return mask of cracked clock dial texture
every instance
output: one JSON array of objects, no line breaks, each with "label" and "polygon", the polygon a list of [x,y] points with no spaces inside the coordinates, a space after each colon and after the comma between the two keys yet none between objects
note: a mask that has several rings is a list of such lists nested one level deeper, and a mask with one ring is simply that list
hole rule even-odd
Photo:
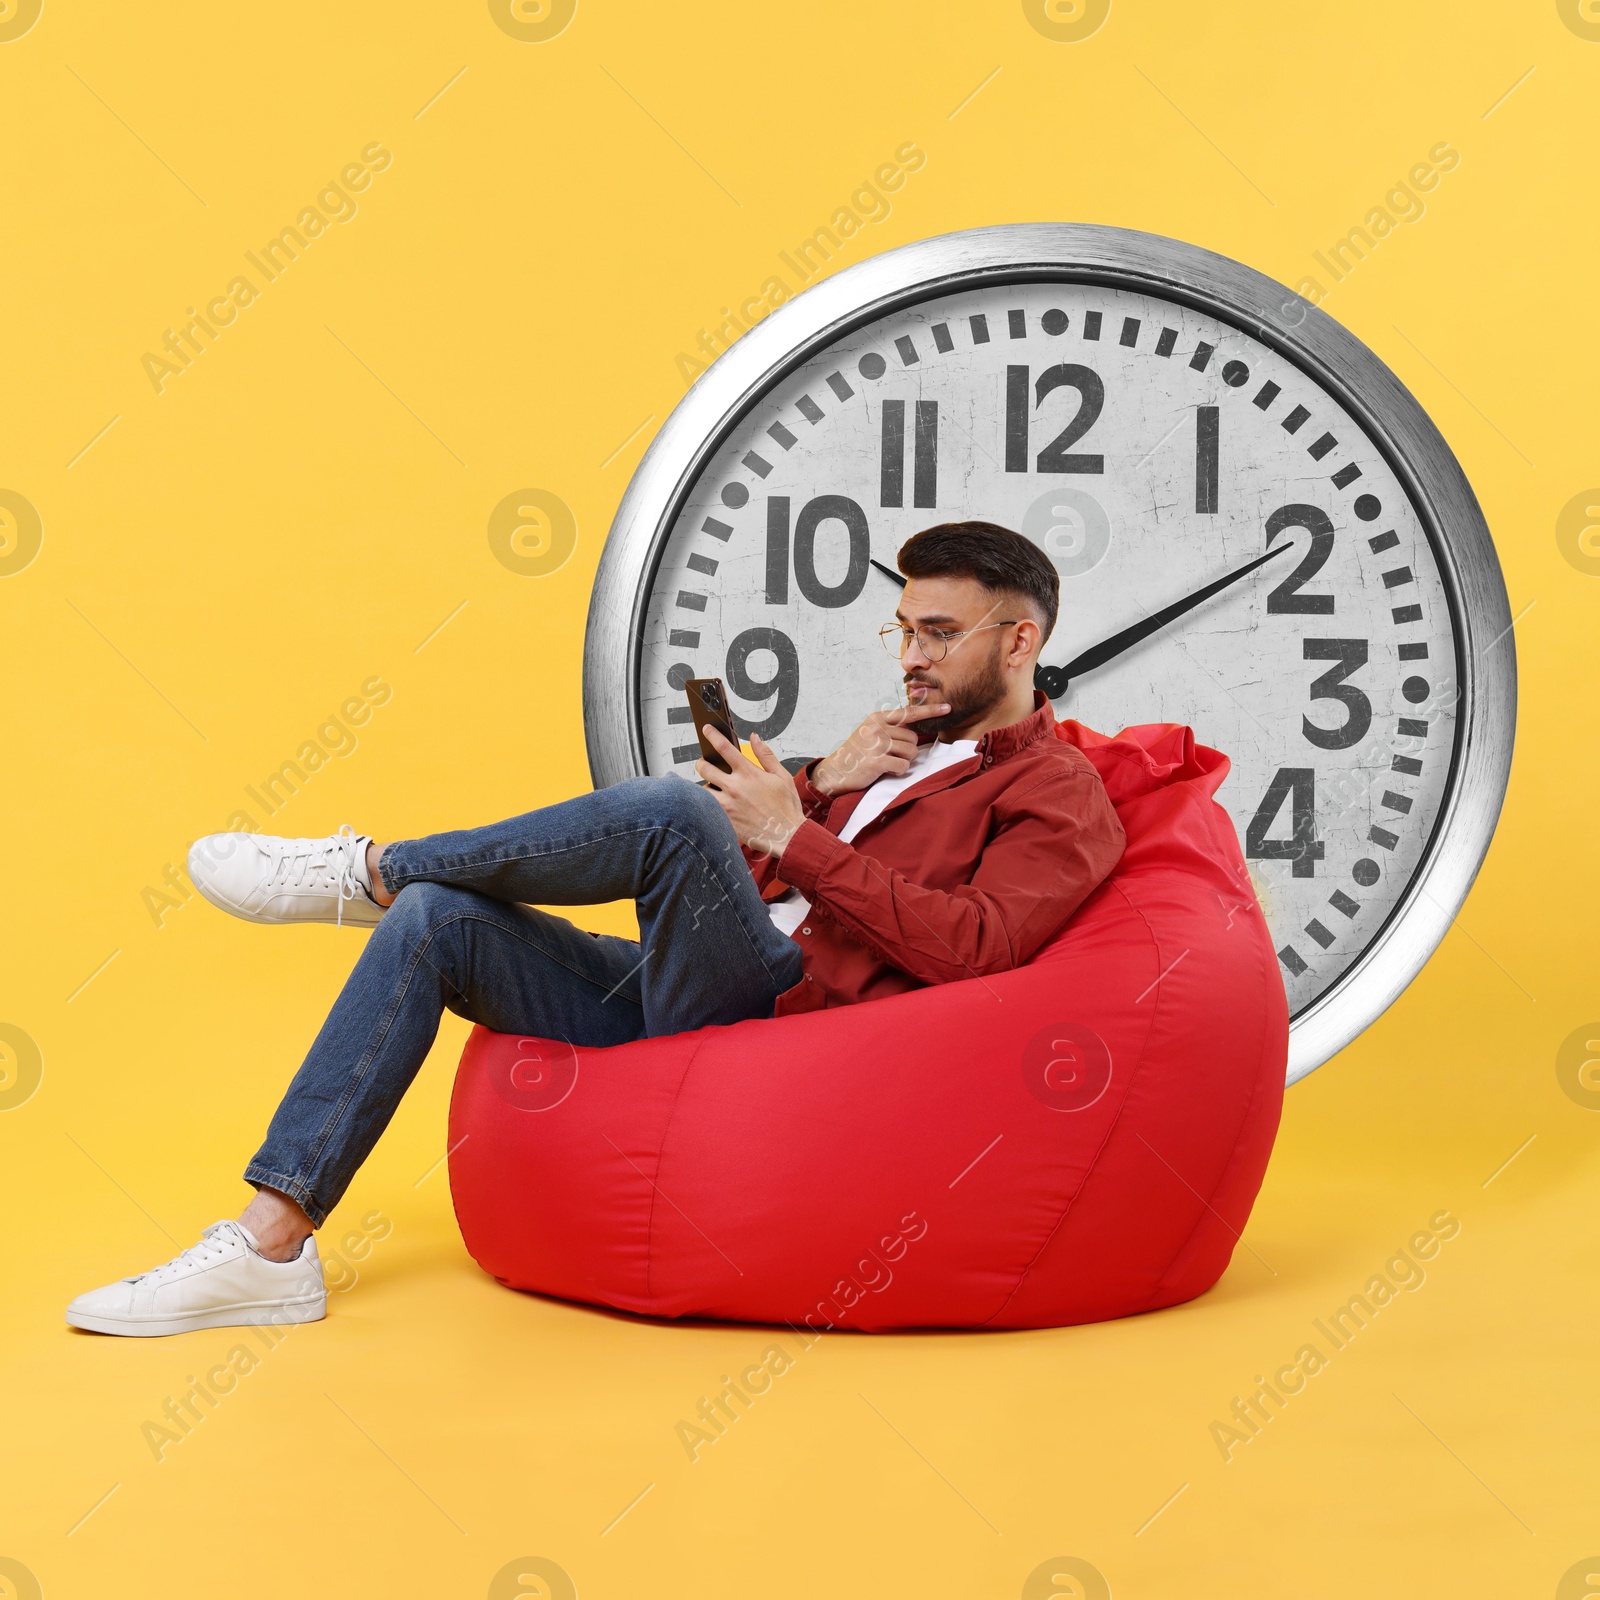
[{"label": "cracked clock dial texture", "polygon": [[[847,335],[771,386],[748,410],[693,484],[667,536],[646,609],[635,689],[648,771],[692,776],[697,749],[681,684],[691,677],[722,677],[743,736],[759,731],[791,766],[834,748],[869,710],[903,703],[900,672],[876,638],[897,607],[899,586],[878,570],[913,532],[940,522],[983,518],[1021,531],[1051,558],[1061,577],[1061,612],[1039,674],[1057,712],[1108,733],[1136,723],[1182,722],[1233,762],[1217,798],[1232,817],[1276,944],[1293,1014],[1305,1009],[1359,959],[1423,864],[1450,785],[1457,733],[1457,624],[1424,524],[1373,439],[1317,380],[1253,337],[1207,313],[1119,288],[1037,282],[960,291],[898,311]],[[1282,553],[1120,654],[1063,685],[1061,665],[1273,549]]]}]

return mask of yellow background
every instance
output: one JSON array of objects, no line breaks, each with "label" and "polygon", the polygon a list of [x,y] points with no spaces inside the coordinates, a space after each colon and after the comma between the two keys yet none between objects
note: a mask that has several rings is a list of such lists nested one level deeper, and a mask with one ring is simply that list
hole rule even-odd
[{"label": "yellow background", "polygon": [[[1600,31],[1572,4],[1116,4],[1082,41],[1047,38],[1021,4],[608,5],[586,0],[556,38],[519,42],[478,5],[132,7],[47,0],[33,28],[0,44],[1,485],[39,510],[43,550],[0,584],[7,915],[0,933],[0,1021],[38,1043],[43,1084],[1,1118],[0,1557],[32,1572],[46,1595],[485,1594],[506,1563],[536,1554],[569,1572],[581,1596],[1018,1595],[1041,1562],[1073,1555],[1125,1596],[1546,1595],[1599,1544],[1594,1364],[1600,1118],[1557,1085],[1557,1048],[1594,1017],[1596,578],[1561,555],[1557,515],[1600,478],[1593,379]],[[390,837],[506,815],[586,788],[579,675],[585,604],[609,519],[640,453],[684,390],[674,362],[907,139],[928,161],[834,265],[949,229],[1031,218],[1115,223],[1195,241],[1291,283],[1322,276],[1327,306],[1417,393],[1461,458],[1496,535],[1517,625],[1523,699],[1516,765],[1499,837],[1457,927],[1392,1012],[1289,1096],[1281,1140],[1246,1242],[1219,1288],[1193,1305],[1119,1324],[1021,1335],[825,1338],[692,1465],[673,1426],[770,1342],[764,1330],[648,1324],[504,1292],[465,1256],[438,1163],[460,1024],[450,1017],[418,1085],[324,1237],[332,1248],[373,1209],[393,1222],[321,1325],[296,1331],[158,1463],[140,1428],[241,1339],[226,1331],[144,1342],[71,1335],[59,1315],[71,1294],[164,1259],[246,1198],[237,1173],[351,963],[359,934],[231,922],[196,898],[154,917],[143,895],[374,674],[394,693],[273,824],[294,834],[354,825]],[[1441,1207],[1462,1221],[1419,1289],[1385,1310],[1268,1428],[1224,1462],[1207,1429]],[[394,155],[358,205],[158,396],[140,360],[374,140]],[[489,512],[525,487],[558,495],[576,515],[576,552],[549,576],[517,575],[490,552]],[[1426,206],[1335,287],[1314,264],[1441,140],[1462,153]],[[0,1594],[30,1592],[1,1562]]]}]

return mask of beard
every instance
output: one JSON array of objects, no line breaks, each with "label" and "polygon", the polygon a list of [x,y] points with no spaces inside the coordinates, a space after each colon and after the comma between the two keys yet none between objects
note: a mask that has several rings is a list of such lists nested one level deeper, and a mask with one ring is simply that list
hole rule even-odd
[{"label": "beard", "polygon": [[958,684],[939,683],[933,674],[905,673],[904,681],[908,688],[913,684],[928,684],[930,694],[936,695],[951,707],[943,716],[927,719],[915,725],[920,745],[945,736],[959,736],[960,730],[988,713],[1005,697],[1006,687],[998,648],[985,657],[983,665]]}]

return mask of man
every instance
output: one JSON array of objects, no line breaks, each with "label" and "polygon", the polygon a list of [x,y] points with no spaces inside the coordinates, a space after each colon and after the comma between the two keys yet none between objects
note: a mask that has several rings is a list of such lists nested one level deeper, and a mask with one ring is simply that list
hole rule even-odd
[{"label": "man", "polygon": [[[884,643],[901,661],[908,705],[868,716],[839,749],[790,778],[766,742],[752,735],[753,764],[712,728],[707,734],[733,771],[697,763],[705,788],[672,777],[635,779],[487,827],[383,845],[346,827],[322,841],[218,834],[194,845],[189,873],[207,900],[247,920],[347,922],[375,929],[244,1175],[257,1191],[237,1222],[219,1222],[171,1263],[78,1297],[66,1320],[97,1332],[150,1335],[237,1324],[316,1321],[326,1310],[314,1235],[379,1137],[429,1051],[444,1007],[495,1030],[593,1046],[877,998],[921,986],[1002,972],[1030,960],[1113,868],[1125,836],[1095,770],[1076,747],[1055,737],[1051,704],[1033,689],[1034,666],[1057,617],[1058,579],[1052,564],[1024,537],[984,521],[928,529],[906,542],[897,558],[907,581]],[[634,898],[640,941],[589,934],[535,905],[599,903]]]}]

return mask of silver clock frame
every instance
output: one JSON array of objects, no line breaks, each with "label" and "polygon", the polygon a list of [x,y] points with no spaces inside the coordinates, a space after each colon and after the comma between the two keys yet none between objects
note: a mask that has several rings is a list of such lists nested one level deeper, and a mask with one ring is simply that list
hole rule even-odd
[{"label": "silver clock frame", "polygon": [[1017,224],[953,233],[910,244],[848,268],[799,295],[746,333],[702,375],[675,408],[642,459],[617,510],[599,565],[588,615],[584,659],[584,714],[592,779],[599,788],[646,771],[637,684],[645,612],[657,565],[684,497],[711,456],[772,385],[830,343],[856,328],[909,305],[974,286],[1029,281],[1084,282],[1148,292],[1208,313],[1269,345],[1335,396],[1365,428],[1412,499],[1439,563],[1456,627],[1459,698],[1456,748],[1446,796],[1421,865],[1383,926],[1343,977],[1292,1019],[1287,1078],[1291,1084],[1329,1059],[1381,1015],[1415,977],[1453,923],[1487,853],[1508,783],[1516,717],[1517,676],[1510,610],[1497,555],[1479,504],[1456,458],[1418,402],[1378,357],[1338,323],[1272,279],[1230,259],[1163,236],[1089,224]]}]

